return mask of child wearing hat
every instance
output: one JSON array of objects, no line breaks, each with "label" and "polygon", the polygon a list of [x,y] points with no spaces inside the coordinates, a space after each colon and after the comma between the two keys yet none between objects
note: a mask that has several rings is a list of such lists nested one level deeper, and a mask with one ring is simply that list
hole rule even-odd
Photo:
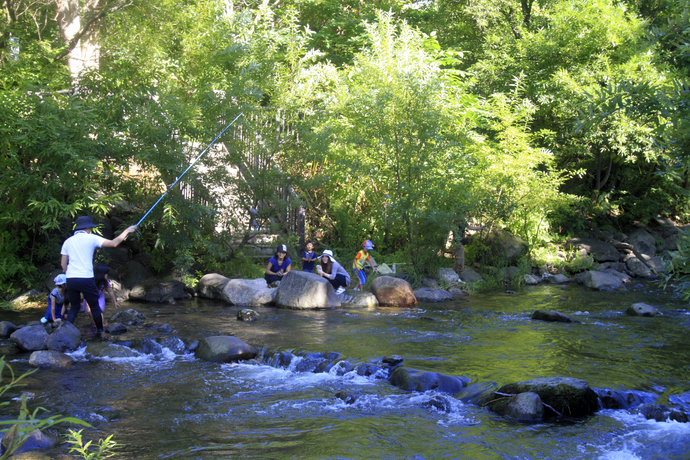
[{"label": "child wearing hat", "polygon": [[91,232],[95,226],[89,216],[81,216],[76,219],[75,233],[63,243],[61,251],[61,264],[67,279],[67,288],[66,297],[70,304],[70,309],[66,320],[73,323],[80,310],[81,304],[80,294],[82,295],[89,306],[92,313],[94,322],[97,328],[97,333],[101,333],[103,329],[102,315],[98,304],[99,292],[94,279],[93,260],[94,251],[100,247],[117,247],[128,235],[136,230],[136,225],[131,226],[126,229],[117,237],[111,240],[106,239]]},{"label": "child wearing hat", "polygon": [[54,323],[61,322],[66,311],[65,303],[66,287],[67,280],[65,274],[59,274],[53,279],[56,286],[48,295],[48,305],[47,312],[41,320],[42,323]]},{"label": "child wearing hat", "polygon": [[374,248],[374,246],[371,240],[366,240],[363,244],[363,249],[359,251],[355,257],[353,264],[353,269],[357,279],[357,284],[354,289],[359,291],[366,283],[367,277],[364,268],[364,263],[368,261],[373,273],[378,273],[372,262],[368,251]]},{"label": "child wearing hat", "polygon": [[264,277],[268,284],[281,280],[283,276],[290,272],[292,260],[287,256],[287,249],[286,245],[282,244],[277,247],[274,257],[268,260]]}]

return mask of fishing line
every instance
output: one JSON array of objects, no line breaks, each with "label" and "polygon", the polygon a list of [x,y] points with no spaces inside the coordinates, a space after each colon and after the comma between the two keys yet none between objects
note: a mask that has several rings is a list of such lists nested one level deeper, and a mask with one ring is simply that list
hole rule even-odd
[{"label": "fishing line", "polygon": [[242,112],[219,133],[216,137],[193,161],[185,170],[165,192],[153,205],[139,221],[135,226],[139,226],[149,214],[156,206],[178,182],[195,164],[210,148],[223,134],[230,126],[234,124],[236,120],[240,118],[243,114]]}]

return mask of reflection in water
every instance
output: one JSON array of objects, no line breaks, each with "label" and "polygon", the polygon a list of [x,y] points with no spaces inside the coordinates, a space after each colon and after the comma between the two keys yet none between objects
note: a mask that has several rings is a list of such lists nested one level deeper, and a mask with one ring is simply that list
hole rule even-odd
[{"label": "reflection in water", "polygon": [[[626,411],[606,410],[587,420],[558,424],[520,425],[442,394],[402,392],[383,380],[353,374],[303,373],[261,365],[208,363],[170,353],[129,359],[93,360],[81,351],[73,354],[77,360],[73,369],[61,371],[42,369],[29,377],[24,391],[36,393],[32,403],[53,412],[81,417],[95,426],[88,436],[96,438],[111,434],[123,446],[115,459],[340,458],[594,459],[645,459],[690,458],[690,425],[671,422],[653,422]],[[128,304],[148,316],[145,327],[135,327],[123,336],[108,338],[118,342],[156,336],[154,325],[169,324],[176,335],[189,343],[203,336],[233,335],[259,348],[292,350],[296,353],[337,351],[350,361],[370,361],[389,355],[401,355],[408,367],[469,377],[473,382],[507,383],[541,377],[566,376],[584,379],[597,388],[646,391],[659,397],[659,402],[684,401],[690,385],[688,330],[690,319],[679,300],[662,296],[649,285],[614,293],[591,292],[571,284],[564,291],[556,286],[527,287],[512,297],[500,292],[479,293],[459,302],[419,305],[413,308],[341,309],[325,311],[304,311],[257,307],[261,320],[250,324],[235,320],[238,308],[203,300],[181,302],[176,305]],[[658,318],[630,318],[621,313],[637,300],[656,305],[665,315]],[[529,319],[536,308],[559,310],[580,323],[548,323]],[[28,368],[27,356],[5,343],[1,344],[18,373]],[[39,318],[41,312],[1,312],[2,319],[18,323]],[[427,403],[438,396],[446,399],[449,412],[437,410]],[[354,404],[347,404],[334,395],[342,389],[357,395]],[[17,413],[15,404],[1,412],[7,418]]]}]

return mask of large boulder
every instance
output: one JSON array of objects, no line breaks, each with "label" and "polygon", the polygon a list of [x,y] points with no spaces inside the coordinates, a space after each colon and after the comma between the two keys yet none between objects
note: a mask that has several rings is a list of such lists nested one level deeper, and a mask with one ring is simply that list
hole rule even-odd
[{"label": "large boulder", "polygon": [[631,316],[653,317],[663,315],[656,308],[652,306],[642,302],[638,302],[629,307],[625,312],[626,315]]},{"label": "large boulder", "polygon": [[371,291],[376,297],[380,305],[387,306],[407,306],[416,304],[417,300],[408,282],[398,278],[387,276],[378,276],[371,284]]},{"label": "large boulder", "polygon": [[24,304],[31,301],[35,298],[46,294],[40,289],[35,288],[30,290],[15,298],[11,301],[12,307],[20,307]]},{"label": "large boulder", "polygon": [[198,282],[197,289],[200,297],[211,299],[222,299],[222,294],[226,284],[230,281],[227,277],[216,273],[211,273],[203,276]]},{"label": "large boulder", "polygon": [[140,313],[133,309],[124,309],[117,312],[110,317],[109,322],[112,323],[122,323],[128,325],[137,325],[141,323],[146,317],[144,314]]},{"label": "large boulder", "polygon": [[618,277],[607,273],[596,271],[587,271],[584,276],[584,283],[586,287],[598,290],[611,290],[623,287],[623,281]]},{"label": "large boulder", "polygon": [[34,326],[28,326],[17,330],[10,335],[11,340],[23,351],[30,351],[43,350],[47,349],[47,341],[49,336],[43,326],[38,325]]},{"label": "large boulder", "polygon": [[437,271],[437,275],[436,279],[440,282],[444,283],[447,286],[452,286],[456,284],[459,280],[459,275],[451,268],[444,267],[440,267]]},{"label": "large boulder", "polygon": [[264,305],[273,303],[275,299],[277,289],[269,287],[265,279],[261,278],[252,280],[238,279],[231,279],[226,282],[220,297],[226,302],[232,305],[245,306],[249,306]]},{"label": "large boulder", "polygon": [[361,308],[374,308],[379,306],[379,303],[376,297],[373,293],[364,291],[357,291],[349,290],[339,295],[341,301],[343,306]]},{"label": "large boulder", "polygon": [[29,365],[35,367],[71,368],[73,363],[73,358],[63,353],[52,350],[40,350],[32,353],[29,359]]},{"label": "large boulder", "polygon": [[429,302],[436,302],[453,300],[454,298],[448,291],[441,289],[421,288],[413,291],[414,295],[418,301]]},{"label": "large boulder", "polygon": [[657,250],[655,238],[649,232],[642,228],[638,228],[630,233],[627,239],[627,243],[632,244],[639,253],[652,257],[655,255]]},{"label": "large boulder", "polygon": [[590,238],[571,238],[566,242],[565,247],[567,249],[583,251],[597,262],[617,262],[621,256],[619,251],[611,244],[598,240]]},{"label": "large boulder", "polygon": [[323,309],[340,307],[342,303],[340,299],[336,294],[331,284],[324,278],[316,274],[293,270],[283,277],[278,288],[275,297],[275,303],[277,307],[296,309]]},{"label": "large boulder", "polygon": [[195,357],[202,360],[214,362],[231,362],[256,358],[257,353],[255,349],[241,340],[231,336],[213,336],[201,339],[195,351]]},{"label": "large boulder", "polygon": [[426,372],[404,367],[397,367],[393,372],[390,378],[391,384],[404,390],[423,392],[431,390],[454,395],[460,392],[465,386],[466,382],[460,378],[432,372]]},{"label": "large boulder", "polygon": [[71,323],[66,321],[62,321],[57,328],[53,330],[47,340],[47,349],[59,352],[71,351],[75,350],[79,347],[81,340],[81,334],[77,328]]},{"label": "large boulder", "polygon": [[592,414],[598,410],[598,396],[584,380],[567,377],[550,377],[514,383],[502,386],[492,398],[491,409],[499,413],[503,413],[503,407],[508,405],[511,401],[503,395],[515,395],[527,392],[535,393],[540,396],[542,402],[550,406],[562,415],[573,417],[584,417]]},{"label": "large boulder", "polygon": [[184,290],[184,283],[174,280],[168,280],[148,279],[137,285],[131,290],[129,296],[130,300],[154,302],[158,303],[169,302],[174,299],[178,299],[187,298],[187,294]]}]

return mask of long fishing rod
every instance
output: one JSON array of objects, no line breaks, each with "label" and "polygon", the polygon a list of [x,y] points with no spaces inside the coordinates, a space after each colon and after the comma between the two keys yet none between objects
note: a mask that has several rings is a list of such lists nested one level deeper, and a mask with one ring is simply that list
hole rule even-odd
[{"label": "long fishing rod", "polygon": [[139,226],[141,223],[156,206],[167,194],[187,172],[188,170],[192,168],[195,164],[209,149],[221,136],[230,126],[234,124],[236,120],[240,118],[244,114],[242,112],[220,132],[212,142],[203,150],[185,170],[165,192],[153,205],[139,221],[136,225]]}]

